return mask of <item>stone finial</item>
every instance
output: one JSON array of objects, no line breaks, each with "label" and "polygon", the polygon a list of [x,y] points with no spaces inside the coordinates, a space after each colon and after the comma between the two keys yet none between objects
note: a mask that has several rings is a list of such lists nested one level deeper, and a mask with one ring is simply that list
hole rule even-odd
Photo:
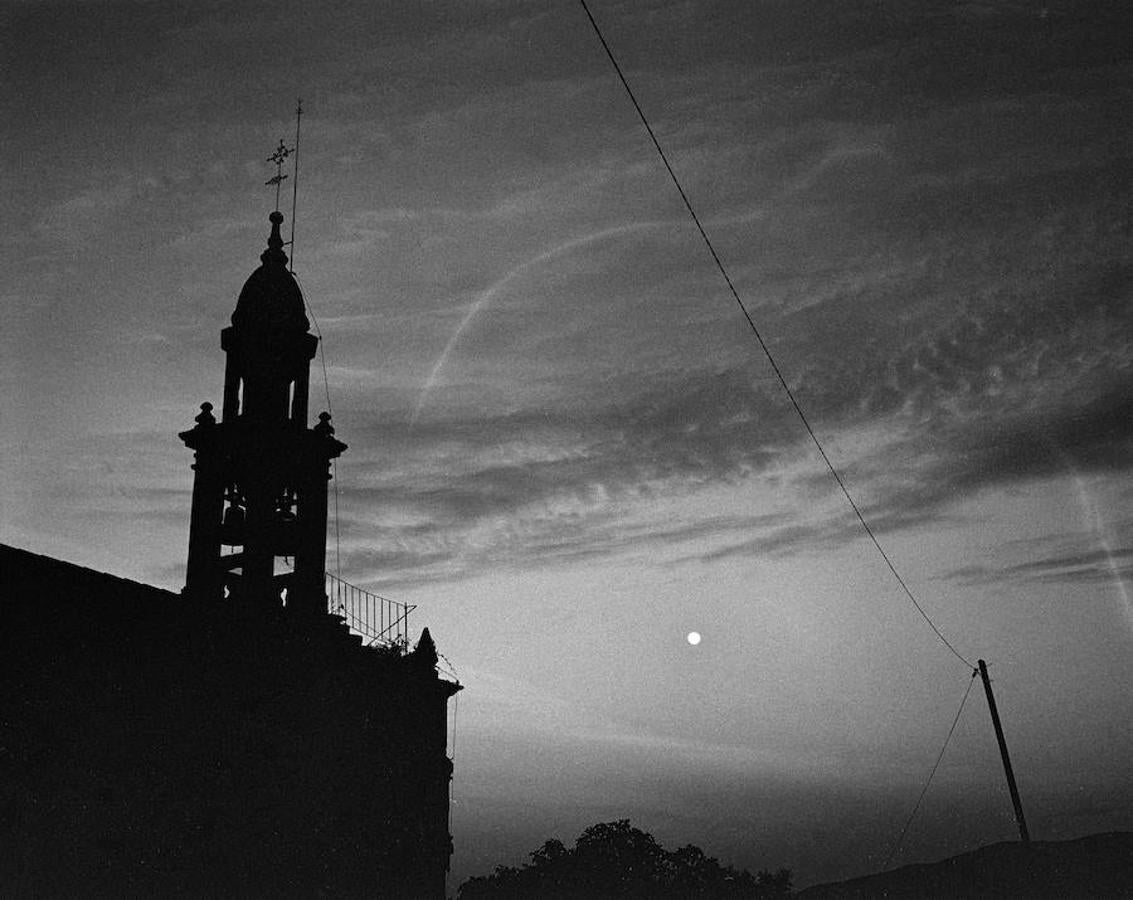
[{"label": "stone finial", "polygon": [[215,418],[212,414],[213,405],[206,401],[200,405],[201,412],[194,418],[200,427],[209,427],[216,424]]},{"label": "stone finial", "polygon": [[427,627],[423,631],[420,639],[412,654],[414,659],[424,666],[431,668],[435,666],[438,661],[438,657],[435,644]]},{"label": "stone finial", "polygon": [[280,227],[284,219],[283,214],[276,210],[270,214],[271,232],[268,239],[268,247],[261,255],[261,261],[265,264],[277,264],[283,266],[287,264],[288,259],[282,248],[284,244],[281,236]]},{"label": "stone finial", "polygon": [[318,415],[319,422],[313,429],[315,433],[327,436],[332,436],[335,432],[334,427],[330,424],[331,416],[328,412],[324,411]]}]

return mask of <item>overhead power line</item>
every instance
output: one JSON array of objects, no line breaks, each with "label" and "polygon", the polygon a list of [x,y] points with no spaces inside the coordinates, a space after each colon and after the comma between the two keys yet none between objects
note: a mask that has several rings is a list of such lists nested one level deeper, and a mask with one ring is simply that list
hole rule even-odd
[{"label": "overhead power line", "polygon": [[946,648],[969,669],[975,668],[953,645],[935,624],[921,605],[885,550],[827,454],[754,321],[740,297],[728,272],[703,226],[691,202],[601,30],[585,0],[579,0],[589,21],[685,206],[732,297],[741,311],[780,384],[826,466],[871,541],[900,587],[917,611]]}]

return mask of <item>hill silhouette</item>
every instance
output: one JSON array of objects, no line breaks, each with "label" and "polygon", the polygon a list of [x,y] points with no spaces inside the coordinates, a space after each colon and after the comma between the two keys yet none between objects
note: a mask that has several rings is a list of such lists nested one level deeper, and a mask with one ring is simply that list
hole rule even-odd
[{"label": "hill silhouette", "polygon": [[1003,898],[1035,900],[1066,900],[1070,898],[1114,898],[1133,897],[1133,832],[1110,832],[1062,842],[1032,841],[1028,846],[1018,842],[998,843],[934,863],[909,865],[891,871],[805,889],[796,895],[803,900],[864,900],[877,897],[889,900],[932,900],[936,898]]}]

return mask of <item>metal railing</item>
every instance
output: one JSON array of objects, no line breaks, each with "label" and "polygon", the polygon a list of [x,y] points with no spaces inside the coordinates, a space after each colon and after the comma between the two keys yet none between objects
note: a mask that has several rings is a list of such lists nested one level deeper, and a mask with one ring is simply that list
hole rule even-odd
[{"label": "metal railing", "polygon": [[350,630],[363,638],[371,645],[392,645],[407,646],[409,640],[408,627],[408,616],[417,606],[391,600],[352,585],[327,571],[326,576],[326,588],[329,612],[334,615],[342,616]]}]

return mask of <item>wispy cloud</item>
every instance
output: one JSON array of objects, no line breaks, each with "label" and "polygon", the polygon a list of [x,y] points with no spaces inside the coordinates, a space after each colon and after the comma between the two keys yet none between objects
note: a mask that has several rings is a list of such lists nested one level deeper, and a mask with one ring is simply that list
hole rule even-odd
[{"label": "wispy cloud", "polygon": [[1087,531],[1054,539],[1024,541],[998,548],[980,563],[954,568],[942,576],[966,584],[983,585],[1012,580],[1032,584],[1078,585],[1101,584],[1130,584],[1133,580],[1133,519],[1124,518],[1107,524],[1102,533]]}]

